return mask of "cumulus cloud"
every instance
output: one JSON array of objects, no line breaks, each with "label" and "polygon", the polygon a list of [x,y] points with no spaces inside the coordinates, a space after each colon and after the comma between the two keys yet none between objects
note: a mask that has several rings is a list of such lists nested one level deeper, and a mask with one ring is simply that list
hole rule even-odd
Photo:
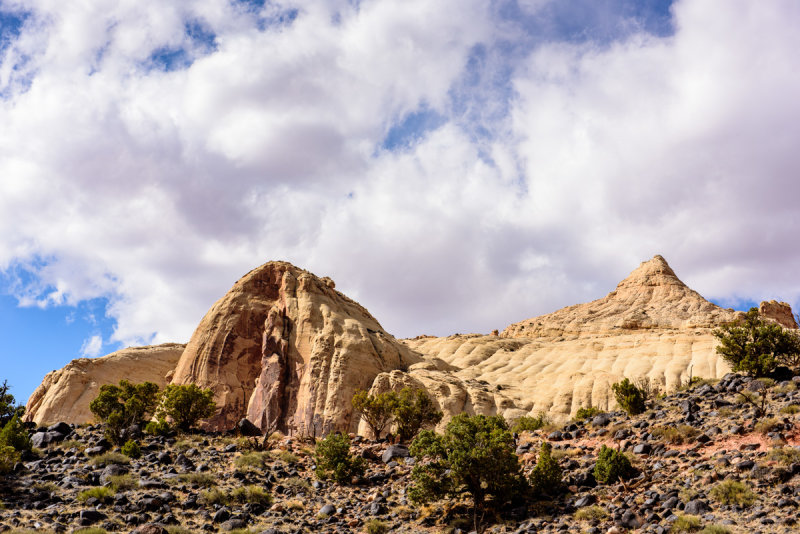
[{"label": "cumulus cloud", "polygon": [[[0,269],[31,274],[7,289],[29,305],[73,304],[96,297],[109,298],[108,313],[118,321],[112,340],[125,343],[185,341],[207,308],[250,268],[271,259],[284,259],[336,280],[338,288],[363,302],[390,331],[401,336],[490,330],[557,307],[602,296],[641,261],[660,252],[692,287],[717,300],[776,298],[798,302],[800,255],[791,247],[799,218],[795,207],[800,77],[797,62],[799,10],[792,1],[766,3],[685,1],[672,5],[672,34],[663,35],[631,17],[605,26],[599,39],[548,34],[556,21],[553,2],[417,1],[239,3],[220,0],[169,5],[153,1],[93,2],[1,1],[0,10],[25,16],[0,55]],[[94,337],[83,348],[101,350],[103,339]]]},{"label": "cumulus cloud", "polygon": [[99,356],[102,350],[103,343],[102,336],[98,335],[93,335],[84,341],[81,347],[80,351],[82,356],[91,358]]}]

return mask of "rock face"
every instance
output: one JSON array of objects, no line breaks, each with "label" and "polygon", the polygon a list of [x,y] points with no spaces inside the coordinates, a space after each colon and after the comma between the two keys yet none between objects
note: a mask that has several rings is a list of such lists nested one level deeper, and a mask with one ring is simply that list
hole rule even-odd
[{"label": "rock face", "polygon": [[154,346],[127,348],[96,359],[81,358],[73,360],[62,369],[48,373],[41,384],[32,394],[27,403],[25,421],[32,421],[40,425],[59,421],[78,424],[93,421],[93,415],[89,408],[90,402],[97,396],[101,385],[118,383],[123,378],[135,383],[149,381],[164,387],[168,382],[166,375],[174,369],[186,345],[172,343]]},{"label": "rock face", "polygon": [[284,262],[270,262],[244,276],[209,311],[198,326],[177,366],[173,380],[175,384],[193,383],[213,389],[220,412],[208,423],[211,428],[230,429],[244,414],[264,431],[274,429],[318,436],[333,430],[356,430],[350,401],[356,389],[368,389],[380,372],[406,368],[422,360],[419,356],[385,332],[378,322],[360,305],[335,290],[331,279],[322,279]]},{"label": "rock face", "polygon": [[453,373],[462,380],[480,380],[502,388],[502,392],[509,400],[500,412],[512,417],[518,409],[528,413],[545,412],[557,418],[573,414],[581,407],[596,406],[603,409],[613,408],[615,403],[609,386],[624,377],[635,378],[646,377],[663,389],[672,390],[691,376],[722,377],[730,368],[715,352],[716,341],[711,332],[714,327],[736,319],[741,314],[715,306],[682,283],[660,255],[642,264],[605,297],[591,302],[567,307],[552,313],[510,325],[498,336],[461,335],[444,338],[422,338],[405,341],[410,347],[428,357],[436,357],[459,369]]},{"label": "rock face", "polygon": [[790,305],[788,303],[773,300],[760,303],[759,310],[760,315],[772,319],[785,328],[797,329],[798,327]]}]

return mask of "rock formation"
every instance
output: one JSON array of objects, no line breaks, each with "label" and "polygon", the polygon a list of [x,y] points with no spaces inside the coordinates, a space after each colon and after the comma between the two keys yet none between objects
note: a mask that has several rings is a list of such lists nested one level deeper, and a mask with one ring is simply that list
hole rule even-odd
[{"label": "rock formation", "polygon": [[[502,332],[395,340],[362,306],[335,290],[334,283],[284,262],[270,262],[246,274],[207,312],[187,344],[127,349],[97,360],[77,359],[63,369],[49,374],[28,402],[28,420],[82,422],[91,421],[88,405],[102,383],[116,383],[122,378],[163,384],[168,371],[174,384],[194,383],[213,390],[219,410],[206,424],[210,429],[227,430],[245,416],[262,429],[319,436],[332,430],[355,431],[358,425],[350,403],[355,389],[368,389],[374,393],[407,386],[426,389],[445,414],[443,424],[456,413],[501,414],[510,419],[543,411],[558,419],[573,414],[581,407],[614,408],[610,385],[621,379],[646,377],[664,390],[672,390],[692,376],[720,377],[730,369],[715,351],[714,327],[741,317],[741,313],[712,304],[681,282],[661,255],[643,263],[605,297],[510,325]],[[790,306],[772,301],[761,304],[761,313],[785,326],[796,328]]]},{"label": "rock formation", "polygon": [[361,306],[337,291],[331,279],[322,279],[284,262],[270,262],[244,276],[209,311],[198,326],[177,366],[173,380],[174,384],[193,383],[213,389],[220,411],[209,423],[210,428],[231,428],[244,414],[263,430],[274,429],[312,435],[321,435],[331,430],[356,430],[350,400],[357,388],[368,389],[380,372],[406,368],[422,359],[384,331],[378,322]]},{"label": "rock formation", "polygon": [[127,348],[96,359],[82,358],[73,360],[63,368],[48,373],[29,399],[26,408],[25,420],[34,422],[40,425],[60,421],[79,424],[93,421],[93,416],[89,408],[90,402],[98,395],[100,386],[106,384],[115,384],[124,378],[135,383],[149,381],[164,387],[168,382],[167,375],[173,371],[186,345],[170,343],[154,346]]}]

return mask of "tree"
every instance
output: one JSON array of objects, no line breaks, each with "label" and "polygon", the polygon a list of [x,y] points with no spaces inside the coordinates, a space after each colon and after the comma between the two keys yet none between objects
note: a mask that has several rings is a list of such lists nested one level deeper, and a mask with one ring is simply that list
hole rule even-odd
[{"label": "tree", "polygon": [[401,442],[407,442],[414,438],[421,428],[437,424],[443,416],[442,412],[438,411],[429,396],[422,390],[416,390],[409,388],[403,388],[398,394],[396,403],[393,409],[393,413],[397,427],[397,434]]},{"label": "tree", "polygon": [[17,414],[0,430],[0,446],[8,446],[13,447],[17,452],[32,451],[32,443],[28,431]]},{"label": "tree", "polygon": [[552,447],[547,441],[542,443],[537,463],[530,475],[530,482],[532,490],[538,495],[551,495],[558,491],[562,484],[562,471],[558,463],[551,455]]},{"label": "tree", "polygon": [[15,416],[21,417],[24,415],[25,407],[23,406],[15,406],[15,397],[8,392],[11,387],[7,384],[7,380],[4,380],[2,386],[0,386],[0,428],[6,424]]},{"label": "tree", "polygon": [[612,483],[619,479],[627,479],[634,475],[634,470],[629,460],[624,454],[617,450],[602,445],[595,467],[594,472],[595,479],[599,482],[604,483]]},{"label": "tree", "polygon": [[135,385],[124,379],[117,385],[108,384],[101,386],[99,394],[90,404],[90,409],[95,416],[106,424],[106,438],[118,445],[125,441],[123,431],[135,423],[140,423],[147,419],[153,412],[157,404],[158,386],[150,381]]},{"label": "tree", "polygon": [[796,362],[796,358],[800,351],[800,338],[782,327],[778,324],[761,318],[757,308],[753,307],[746,313],[741,321],[724,325],[712,332],[720,343],[715,350],[731,365],[734,372],[743,372],[756,377],[768,376],[779,364]]},{"label": "tree", "polygon": [[392,418],[393,412],[398,402],[398,395],[393,391],[389,391],[370,396],[365,390],[356,390],[352,400],[352,404],[354,408],[369,427],[374,439],[379,439],[382,432],[390,422]]},{"label": "tree", "polygon": [[411,454],[418,460],[412,471],[412,485],[409,490],[411,500],[418,503],[424,503],[441,499],[447,496],[470,495],[473,505],[473,521],[476,532],[481,533],[484,529],[483,521],[488,511],[500,511],[514,496],[523,494],[526,485],[515,451],[514,440],[506,422],[501,416],[491,416],[459,414],[447,424],[444,435],[440,435],[428,430],[423,430],[411,445]]},{"label": "tree", "polygon": [[349,483],[354,476],[362,476],[365,470],[365,463],[363,458],[350,455],[350,440],[347,436],[337,432],[329,434],[316,445],[315,460],[317,465],[315,473],[320,480],[331,479],[340,484]]},{"label": "tree", "polygon": [[646,408],[645,400],[646,400],[644,391],[631,382],[626,378],[620,382],[613,384],[612,387],[616,400],[620,407],[630,415],[635,415],[643,413]]},{"label": "tree", "polygon": [[181,430],[187,431],[200,420],[214,415],[217,406],[213,398],[213,392],[209,389],[203,389],[194,384],[185,385],[168,385],[161,395],[161,401],[158,412],[159,416],[169,416]]}]

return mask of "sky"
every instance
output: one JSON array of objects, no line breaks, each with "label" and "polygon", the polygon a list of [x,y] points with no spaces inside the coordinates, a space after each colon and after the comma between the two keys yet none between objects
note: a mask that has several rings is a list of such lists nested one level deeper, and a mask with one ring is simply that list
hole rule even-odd
[{"label": "sky", "polygon": [[129,345],[187,341],[202,316],[243,274],[267,261],[281,259],[335,280],[339,290],[359,301],[396,337],[489,331],[532,316],[604,296],[641,262],[661,253],[685,283],[716,303],[740,309],[769,298],[800,305],[799,198],[800,194],[800,4],[794,0],[566,0],[312,0],[277,2],[230,0],[85,0],[0,0],[0,375],[23,402],[47,373],[78,357],[95,357]]}]

